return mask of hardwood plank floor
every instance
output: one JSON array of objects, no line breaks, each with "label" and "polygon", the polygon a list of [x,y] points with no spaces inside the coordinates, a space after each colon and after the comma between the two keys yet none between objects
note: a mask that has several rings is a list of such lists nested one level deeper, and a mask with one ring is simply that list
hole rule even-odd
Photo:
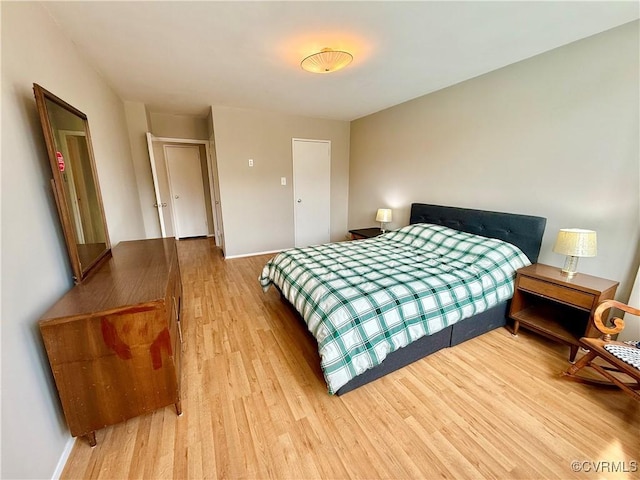
[{"label": "hardwood plank floor", "polygon": [[[224,260],[210,240],[182,240],[178,246],[184,290],[183,416],[177,417],[171,406],[97,432],[97,447],[91,449],[83,439],[77,440],[63,473],[63,478],[147,478],[151,479],[250,478],[300,479],[305,478],[515,478],[585,478],[587,469],[593,478],[640,478],[640,404],[619,391],[600,389],[560,379],[559,373],[567,368],[568,348],[523,331],[514,339],[506,329],[498,329],[454,348],[450,347],[341,397],[327,395],[315,343],[300,320],[274,289],[263,293],[256,278],[270,255]],[[572,472],[572,461],[580,461],[583,472]]]}]

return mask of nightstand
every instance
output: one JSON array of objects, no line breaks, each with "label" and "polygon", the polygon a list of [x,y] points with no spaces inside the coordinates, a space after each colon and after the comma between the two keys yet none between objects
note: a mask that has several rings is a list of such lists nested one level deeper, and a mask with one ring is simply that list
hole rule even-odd
[{"label": "nightstand", "polygon": [[579,273],[571,278],[561,274],[561,268],[542,264],[535,264],[517,270],[514,292],[508,317],[514,320],[513,334],[517,335],[520,326],[570,346],[570,361],[573,362],[579,347],[579,338],[584,337],[597,338],[600,333],[593,324],[592,319],[593,312],[600,301],[613,298],[619,282]]},{"label": "nightstand", "polygon": [[371,227],[373,228],[369,228],[349,230],[349,232],[354,240],[357,240],[371,238],[381,235],[382,233],[381,229],[376,227]]}]

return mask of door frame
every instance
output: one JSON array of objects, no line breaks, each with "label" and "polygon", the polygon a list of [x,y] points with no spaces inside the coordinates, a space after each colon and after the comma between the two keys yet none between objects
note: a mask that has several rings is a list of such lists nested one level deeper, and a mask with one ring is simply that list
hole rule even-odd
[{"label": "door frame", "polygon": [[[296,141],[299,141],[328,144],[329,162],[329,197],[331,200],[331,170],[332,148],[332,144],[331,140],[312,139],[292,137],[291,147],[292,161],[293,205],[294,235],[294,246],[297,245],[297,234],[298,236],[297,227],[296,202],[297,197],[296,193],[295,170],[295,166],[294,145]],[[331,207],[329,204],[329,242],[331,237]]]},{"label": "door frame", "polygon": [[215,207],[215,199],[213,191],[214,187],[214,181],[212,173],[212,167],[210,151],[210,144],[209,140],[202,140],[178,138],[166,137],[157,137],[148,131],[146,134],[150,161],[156,199],[156,203],[162,238],[166,237],[166,229],[162,212],[161,210],[162,206],[158,183],[155,157],[153,151],[153,142],[158,142],[179,144],[202,145],[205,147],[205,152],[207,164],[207,174],[209,181],[209,196],[211,200],[214,236],[216,245],[220,245],[219,230],[219,224]]}]

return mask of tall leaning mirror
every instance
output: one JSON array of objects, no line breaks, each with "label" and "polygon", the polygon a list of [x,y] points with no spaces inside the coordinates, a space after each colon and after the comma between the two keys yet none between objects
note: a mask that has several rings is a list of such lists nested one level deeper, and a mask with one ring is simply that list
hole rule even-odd
[{"label": "tall leaning mirror", "polygon": [[67,246],[75,282],[80,283],[96,265],[110,253],[110,246],[99,185],[97,178],[87,116],[83,113],[35,83],[34,92],[45,139],[52,175],[52,186]]}]

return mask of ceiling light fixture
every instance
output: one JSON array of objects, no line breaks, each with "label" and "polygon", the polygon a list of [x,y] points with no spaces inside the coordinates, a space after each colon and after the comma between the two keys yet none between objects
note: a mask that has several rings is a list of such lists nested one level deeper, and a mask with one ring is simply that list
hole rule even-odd
[{"label": "ceiling light fixture", "polygon": [[349,52],[333,50],[329,48],[324,48],[319,52],[311,55],[303,59],[300,66],[305,70],[314,73],[330,73],[341,69],[347,66],[353,60],[353,56]]}]

